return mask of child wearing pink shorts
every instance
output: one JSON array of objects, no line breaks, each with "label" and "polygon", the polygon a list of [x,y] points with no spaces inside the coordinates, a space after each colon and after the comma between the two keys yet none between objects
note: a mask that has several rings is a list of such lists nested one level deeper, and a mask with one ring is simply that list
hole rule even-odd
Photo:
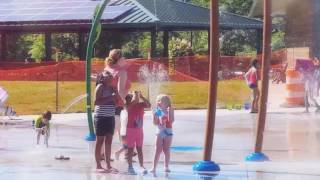
[{"label": "child wearing pink shorts", "polygon": [[[132,159],[134,148],[138,149],[137,150],[139,162],[140,167],[143,174],[147,173],[147,171],[143,164],[143,154],[142,150],[143,142],[143,123],[144,109],[146,108],[150,108],[151,106],[150,102],[139,92],[136,91],[132,94],[128,94],[126,98],[131,99],[128,104],[127,107],[128,115],[128,119],[126,137],[128,149],[128,173],[132,174],[136,174],[132,164]],[[139,99],[143,100],[141,101],[143,102],[139,102]]]}]

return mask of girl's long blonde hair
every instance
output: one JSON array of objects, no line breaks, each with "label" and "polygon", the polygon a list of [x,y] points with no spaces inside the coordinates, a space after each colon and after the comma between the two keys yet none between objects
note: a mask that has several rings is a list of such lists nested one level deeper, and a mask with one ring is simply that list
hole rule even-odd
[{"label": "girl's long blonde hair", "polygon": [[107,65],[113,65],[117,64],[118,60],[122,57],[121,50],[122,49],[113,49],[109,52],[109,56],[106,58],[105,63]]},{"label": "girl's long blonde hair", "polygon": [[171,100],[169,96],[165,94],[159,94],[156,98],[156,102],[160,101],[159,100],[163,103],[164,103],[169,107],[171,107]]}]

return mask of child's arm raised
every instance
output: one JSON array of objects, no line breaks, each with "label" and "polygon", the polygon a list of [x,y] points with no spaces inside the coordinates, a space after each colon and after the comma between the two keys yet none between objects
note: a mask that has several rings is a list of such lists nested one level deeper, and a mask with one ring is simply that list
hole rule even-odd
[{"label": "child's arm raised", "polygon": [[140,97],[143,101],[145,105],[145,108],[150,108],[151,107],[151,103],[140,93],[142,92],[139,92]]}]

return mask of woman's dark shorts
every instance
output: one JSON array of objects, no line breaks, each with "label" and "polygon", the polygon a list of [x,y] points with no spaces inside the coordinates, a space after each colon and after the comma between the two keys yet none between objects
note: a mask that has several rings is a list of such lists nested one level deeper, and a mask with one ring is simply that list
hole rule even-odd
[{"label": "woman's dark shorts", "polygon": [[115,111],[115,115],[116,115],[120,116],[121,112],[123,109],[123,107],[119,106],[117,107],[116,107]]},{"label": "woman's dark shorts", "polygon": [[94,122],[96,135],[99,136],[113,135],[114,134],[115,124],[115,120],[114,116],[110,117],[109,117],[97,116],[99,117],[94,117]]}]

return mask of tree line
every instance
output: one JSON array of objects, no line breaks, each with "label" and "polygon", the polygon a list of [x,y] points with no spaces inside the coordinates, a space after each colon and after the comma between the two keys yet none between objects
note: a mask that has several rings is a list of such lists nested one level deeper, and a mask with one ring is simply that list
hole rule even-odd
[{"label": "tree line", "polygon": [[[124,35],[123,33],[114,31],[102,31],[99,39],[94,48],[94,57],[100,59],[105,58],[106,54],[110,49],[117,48],[122,48],[123,50],[124,56],[128,58],[147,57],[150,50],[151,43],[150,32],[134,32]],[[27,58],[33,61],[40,62],[45,59],[44,34],[10,34],[8,37],[8,59],[23,60]],[[208,54],[208,36],[207,31],[190,31],[188,32],[170,32],[169,49],[169,56],[172,57],[197,54]],[[220,32],[221,40],[220,45],[221,55],[227,55],[231,56],[240,55],[255,55],[256,51],[256,32],[253,30],[226,30]],[[52,41],[52,47],[53,51],[51,59],[58,59],[55,49],[62,51],[62,59],[69,60],[79,60],[79,38],[77,33],[57,33],[51,35]],[[220,10],[247,16],[253,3],[252,0],[220,0]],[[284,46],[283,40],[284,32],[276,31],[273,36],[273,47],[277,49],[283,48]],[[162,36],[162,31],[157,34],[156,56],[161,56],[163,51]],[[186,2],[205,7],[209,7],[210,0],[185,0]],[[85,36],[85,44],[88,37],[88,33]]]}]

